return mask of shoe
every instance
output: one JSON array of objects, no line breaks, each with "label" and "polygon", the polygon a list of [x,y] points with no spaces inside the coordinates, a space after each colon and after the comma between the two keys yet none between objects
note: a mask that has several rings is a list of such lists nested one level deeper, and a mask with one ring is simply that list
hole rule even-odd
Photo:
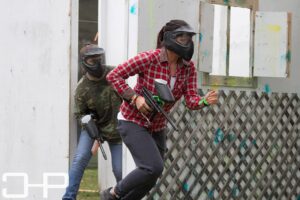
[{"label": "shoe", "polygon": [[100,200],[118,200],[115,196],[110,193],[110,190],[113,188],[111,187],[107,189],[102,191],[100,194]]}]

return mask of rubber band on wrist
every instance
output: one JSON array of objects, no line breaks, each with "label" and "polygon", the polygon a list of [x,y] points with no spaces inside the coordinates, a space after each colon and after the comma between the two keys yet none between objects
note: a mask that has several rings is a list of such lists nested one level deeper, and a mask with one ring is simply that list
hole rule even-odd
[{"label": "rubber band on wrist", "polygon": [[198,104],[199,106],[203,104],[205,106],[209,106],[210,105],[205,98],[202,98],[199,102]]}]

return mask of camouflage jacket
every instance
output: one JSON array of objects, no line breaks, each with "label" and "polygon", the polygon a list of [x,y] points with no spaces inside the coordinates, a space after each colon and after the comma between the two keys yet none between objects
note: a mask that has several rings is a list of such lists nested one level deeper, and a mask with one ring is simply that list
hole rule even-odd
[{"label": "camouflage jacket", "polygon": [[77,86],[75,94],[75,115],[78,120],[84,115],[92,113],[96,115],[96,122],[99,132],[103,135],[104,139],[110,142],[115,143],[121,143],[121,138],[117,131],[117,116],[119,109],[122,100],[112,88],[106,80],[106,75],[114,68],[110,67],[106,67],[103,76],[97,81],[89,80],[85,75],[81,78]]}]

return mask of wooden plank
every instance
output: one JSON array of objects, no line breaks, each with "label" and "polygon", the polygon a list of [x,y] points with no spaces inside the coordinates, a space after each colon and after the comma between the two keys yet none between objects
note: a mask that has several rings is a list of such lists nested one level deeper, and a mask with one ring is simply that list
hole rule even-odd
[{"label": "wooden plank", "polygon": [[225,5],[237,7],[249,8],[250,9],[257,10],[258,3],[257,0],[207,0],[208,3],[214,4]]},{"label": "wooden plank", "polygon": [[288,39],[289,41],[288,32],[288,13],[284,12],[256,12],[255,25],[255,30],[254,53],[254,76],[261,77],[287,77],[287,65],[289,56],[288,45]]},{"label": "wooden plank", "polygon": [[204,72],[212,72],[213,47],[214,26],[214,5],[208,4],[209,3],[200,2],[200,33],[199,40],[200,44],[199,51],[199,66],[198,70]]}]

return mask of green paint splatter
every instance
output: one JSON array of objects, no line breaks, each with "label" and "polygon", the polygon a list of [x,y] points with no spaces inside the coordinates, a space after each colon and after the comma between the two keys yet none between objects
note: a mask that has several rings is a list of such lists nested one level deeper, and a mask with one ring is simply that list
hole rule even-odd
[{"label": "green paint splatter", "polygon": [[214,190],[213,189],[208,192],[208,196],[211,200],[214,196]]},{"label": "green paint splatter", "polygon": [[182,187],[184,191],[188,192],[189,190],[189,185],[186,183],[184,183]]},{"label": "green paint splatter", "polygon": [[240,144],[240,149],[245,148],[247,147],[246,142],[246,141],[247,140],[243,139]]},{"label": "green paint splatter", "polygon": [[264,89],[264,91],[268,94],[272,93],[271,92],[271,89],[269,85],[267,84],[265,84]]},{"label": "green paint splatter", "polygon": [[233,197],[237,197],[239,194],[239,190],[237,186],[238,185],[234,185],[232,191],[232,193]]},{"label": "green paint splatter", "polygon": [[291,52],[289,50],[286,55],[286,60],[289,62],[291,62]]},{"label": "green paint splatter", "polygon": [[282,55],[281,57],[281,61],[284,63],[285,62],[291,62],[291,53],[289,50],[287,53]]},{"label": "green paint splatter", "polygon": [[215,144],[219,144],[224,138],[224,134],[222,130],[219,128],[218,128],[216,132],[216,133],[214,141]]},{"label": "green paint splatter", "polygon": [[235,134],[230,133],[229,135],[228,133],[227,139],[231,142],[235,140],[236,138]]},{"label": "green paint splatter", "polygon": [[224,4],[226,4],[226,6],[229,2],[229,0],[224,0]]},{"label": "green paint splatter", "polygon": [[136,3],[134,4],[130,7],[130,13],[134,15],[138,14],[137,13],[137,4]]},{"label": "green paint splatter", "polygon": [[201,32],[199,35],[199,42],[202,43],[203,38],[203,34]]}]

